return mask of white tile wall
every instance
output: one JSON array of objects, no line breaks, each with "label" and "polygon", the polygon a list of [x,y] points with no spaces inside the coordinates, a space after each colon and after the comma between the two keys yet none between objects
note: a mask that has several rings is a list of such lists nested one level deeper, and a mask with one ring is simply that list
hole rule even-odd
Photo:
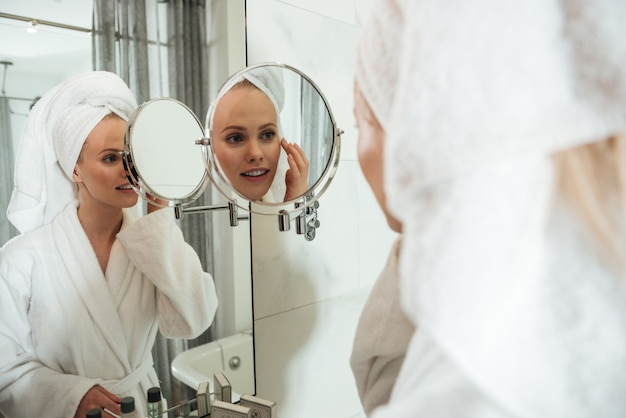
[{"label": "white tile wall", "polygon": [[319,218],[321,224],[314,241],[308,242],[294,231],[278,232],[276,217],[252,217],[252,255],[254,286],[255,346],[257,382],[257,395],[277,402],[280,416],[289,418],[310,417],[354,418],[363,416],[349,364],[353,338],[360,311],[372,285],[383,265],[394,237],[360,171],[356,156],[356,132],[353,114],[352,88],[354,69],[355,43],[360,26],[368,13],[370,1],[352,0],[256,0],[247,2],[247,65],[270,61],[284,62],[305,72],[322,90],[330,104],[337,123],[345,132],[342,138],[341,159],[336,177],[320,201]]}]

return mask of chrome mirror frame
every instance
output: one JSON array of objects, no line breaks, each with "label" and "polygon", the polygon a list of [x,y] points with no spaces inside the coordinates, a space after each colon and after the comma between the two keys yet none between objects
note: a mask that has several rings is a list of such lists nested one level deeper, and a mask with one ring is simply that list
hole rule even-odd
[{"label": "chrome mirror frame", "polygon": [[155,105],[174,104],[186,110],[189,114],[187,117],[197,125],[198,129],[197,138],[189,138],[192,144],[198,139],[203,137],[203,129],[201,124],[197,118],[187,106],[177,100],[169,98],[155,98],[144,103],[138,107],[129,120],[127,126],[124,139],[124,151],[121,153],[127,178],[135,191],[139,195],[151,204],[163,207],[184,207],[189,205],[200,197],[208,186],[209,178],[205,171],[198,183],[192,189],[189,193],[175,196],[171,195],[166,195],[159,191],[146,180],[146,170],[137,165],[136,146],[137,136],[143,132],[138,132],[138,125],[146,116],[148,108],[154,109]]},{"label": "chrome mirror frame", "polygon": [[[338,129],[328,101],[319,88],[308,76],[301,71],[284,63],[268,62],[249,66],[232,75],[222,86],[208,111],[205,123],[205,132],[208,136],[196,143],[202,146],[205,164],[210,180],[220,193],[230,202],[243,210],[254,214],[267,215],[274,215],[279,217],[279,225],[284,225],[281,230],[289,229],[286,215],[291,220],[305,213],[308,208],[317,207],[316,203],[329,186],[336,173],[339,161],[342,130]],[[283,202],[251,202],[235,190],[230,182],[226,177],[215,154],[210,137],[211,127],[217,104],[222,96],[227,92],[251,70],[268,66],[279,67],[293,72],[309,83],[319,95],[326,108],[333,132],[330,156],[321,175],[306,193],[295,199]]]}]

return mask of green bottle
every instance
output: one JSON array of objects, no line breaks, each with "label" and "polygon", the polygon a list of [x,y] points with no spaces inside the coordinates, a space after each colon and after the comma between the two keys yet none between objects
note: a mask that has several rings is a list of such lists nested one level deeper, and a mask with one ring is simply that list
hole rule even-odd
[{"label": "green bottle", "polygon": [[147,402],[148,418],[162,418],[162,403],[161,392],[159,387],[153,387],[147,390]]}]

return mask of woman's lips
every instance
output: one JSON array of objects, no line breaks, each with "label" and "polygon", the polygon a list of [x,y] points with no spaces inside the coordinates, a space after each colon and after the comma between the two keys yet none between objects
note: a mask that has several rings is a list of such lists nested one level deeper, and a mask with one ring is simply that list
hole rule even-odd
[{"label": "woman's lips", "polygon": [[245,172],[241,173],[241,176],[249,178],[257,178],[262,176],[268,173],[270,171],[267,169],[254,169],[256,170],[252,170]]}]

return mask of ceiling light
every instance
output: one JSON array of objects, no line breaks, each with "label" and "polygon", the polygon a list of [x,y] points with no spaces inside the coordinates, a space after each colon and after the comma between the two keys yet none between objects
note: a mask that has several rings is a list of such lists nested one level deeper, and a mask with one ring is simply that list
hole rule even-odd
[{"label": "ceiling light", "polygon": [[33,19],[29,21],[29,25],[26,29],[26,31],[30,33],[34,33],[37,32],[38,21],[35,19]]}]

